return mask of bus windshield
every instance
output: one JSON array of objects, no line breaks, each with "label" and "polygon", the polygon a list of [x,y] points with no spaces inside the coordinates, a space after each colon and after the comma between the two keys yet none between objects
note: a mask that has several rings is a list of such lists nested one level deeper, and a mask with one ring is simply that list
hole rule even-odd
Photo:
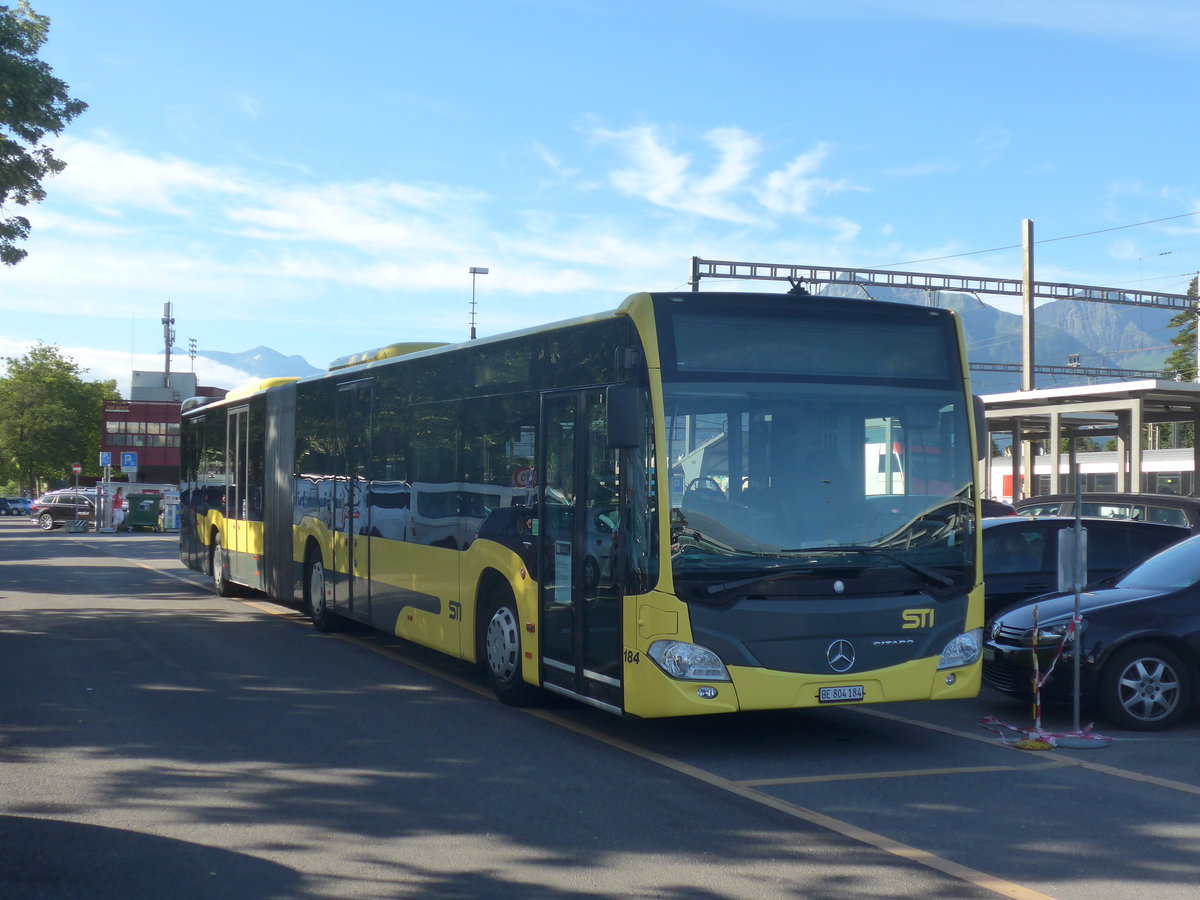
[{"label": "bus windshield", "polygon": [[973,562],[973,471],[963,393],[946,388],[801,382],[751,382],[701,380],[664,384],[666,423],[671,467],[672,567],[676,579],[722,578],[774,571],[816,572],[836,567],[893,568],[902,578],[924,580],[932,588],[963,584]]}]

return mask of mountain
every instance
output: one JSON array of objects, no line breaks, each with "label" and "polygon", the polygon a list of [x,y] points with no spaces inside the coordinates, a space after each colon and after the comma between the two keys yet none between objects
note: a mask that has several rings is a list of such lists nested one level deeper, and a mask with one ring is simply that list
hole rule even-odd
[{"label": "mountain", "polygon": [[207,350],[196,352],[201,356],[220,364],[247,373],[253,377],[263,379],[275,377],[302,377],[324,371],[310,365],[304,358],[298,355],[286,356],[270,348],[260,346],[255,348],[237,353]]},{"label": "mountain", "polygon": [[[1066,366],[1073,355],[1078,355],[1080,366],[1160,371],[1172,348],[1170,341],[1175,331],[1168,326],[1173,311],[1063,298],[1035,307],[1034,360],[1037,365]],[[969,362],[1021,364],[1022,316],[992,307],[974,295],[954,292],[928,292],[918,289],[871,285],[868,290],[873,299],[952,309],[962,318]],[[972,387],[975,393],[988,394],[1020,390],[1021,373],[972,371]],[[1036,387],[1055,387],[1087,384],[1090,379],[1078,376],[1035,374]],[[823,285],[818,294],[831,296],[863,297],[866,287],[853,284]],[[1122,380],[1114,376],[1103,381]]]}]

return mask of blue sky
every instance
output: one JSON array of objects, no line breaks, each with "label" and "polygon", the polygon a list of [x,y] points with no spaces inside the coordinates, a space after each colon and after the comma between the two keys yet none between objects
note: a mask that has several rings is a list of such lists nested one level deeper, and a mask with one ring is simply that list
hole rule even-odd
[{"label": "blue sky", "polygon": [[[1035,222],[1036,279],[1184,293],[1200,262],[1200,178],[1195,68],[1200,58],[1200,6],[1192,0],[1014,0],[999,5],[943,0],[501,0],[439,3],[182,0],[33,0],[52,25],[42,57],[90,109],[51,143],[69,169],[47,182],[48,200],[24,212],[34,225],[27,261],[0,271],[0,355],[18,355],[39,339],[59,346],[97,378],[115,378],[126,391],[130,369],[161,369],[163,302],[174,302],[178,346],[236,352],[263,344],[321,367],[337,357],[400,340],[465,340],[469,327],[472,265],[491,269],[476,282],[478,332],[488,335],[615,307],[631,291],[685,289],[690,257],[1020,277],[1020,221]],[[200,381],[231,388],[246,378],[199,359]],[[706,289],[751,289],[752,283],[705,281]]]}]

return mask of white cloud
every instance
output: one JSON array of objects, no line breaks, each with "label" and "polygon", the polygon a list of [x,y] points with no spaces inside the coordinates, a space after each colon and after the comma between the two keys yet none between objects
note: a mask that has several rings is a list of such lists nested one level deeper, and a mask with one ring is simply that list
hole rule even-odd
[{"label": "white cloud", "polygon": [[150,210],[177,216],[188,216],[191,200],[216,195],[238,195],[251,192],[251,187],[242,177],[220,169],[173,158],[151,158],[124,150],[110,141],[63,138],[56,147],[57,154],[69,163],[66,170],[53,181],[54,190],[78,199],[98,209],[110,210],[112,215],[119,215],[121,210]]},{"label": "white cloud", "polygon": [[[777,216],[812,217],[815,206],[829,195],[859,189],[845,180],[817,176],[832,151],[832,145],[824,142],[760,177],[755,174],[763,149],[761,141],[738,127],[713,128],[702,137],[716,151],[716,160],[708,174],[692,174],[692,154],[674,151],[655,126],[645,125],[622,130],[593,129],[593,139],[616,148],[632,165],[611,172],[610,183],[626,196],[639,197],[664,208],[696,214],[710,219],[744,225],[770,226]],[[845,233],[845,222],[838,220],[834,226]]]},{"label": "white cloud", "polygon": [[831,150],[831,144],[822,142],[811,150],[794,158],[782,169],[769,173],[755,193],[760,203],[773,213],[806,216],[811,214],[814,206],[827,196],[849,190],[862,190],[852,187],[846,179],[837,180],[815,177]]}]

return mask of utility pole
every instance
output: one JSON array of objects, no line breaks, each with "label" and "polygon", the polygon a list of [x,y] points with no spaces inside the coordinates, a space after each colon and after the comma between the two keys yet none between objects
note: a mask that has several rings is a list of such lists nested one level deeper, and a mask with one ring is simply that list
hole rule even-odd
[{"label": "utility pole", "polygon": [[1022,391],[1030,391],[1034,389],[1034,301],[1033,221],[1025,218],[1022,222],[1023,271],[1022,292]]},{"label": "utility pole", "polygon": [[485,275],[489,273],[489,268],[485,267],[470,267],[469,272],[472,276],[472,288],[470,318],[470,340],[476,340],[476,300],[475,296],[476,282],[476,276],[481,274]]},{"label": "utility pole", "polygon": [[172,303],[168,300],[164,305],[164,312],[162,320],[165,345],[165,359],[163,387],[169,389],[171,385],[170,380],[170,372],[172,349],[175,338],[175,331],[173,327],[175,320],[172,314]]}]

